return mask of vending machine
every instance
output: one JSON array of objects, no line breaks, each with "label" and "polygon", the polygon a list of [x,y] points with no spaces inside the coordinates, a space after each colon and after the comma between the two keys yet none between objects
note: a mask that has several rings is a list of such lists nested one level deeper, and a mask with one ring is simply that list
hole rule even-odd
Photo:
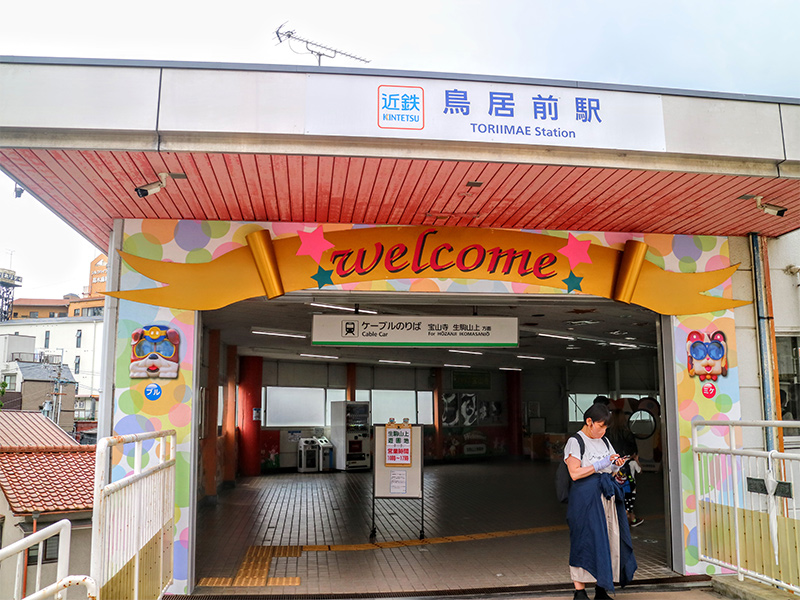
[{"label": "vending machine", "polygon": [[339,401],[331,403],[331,421],[330,440],[335,448],[336,469],[341,470],[350,470],[369,469],[371,465],[370,418],[370,403],[366,402]]}]

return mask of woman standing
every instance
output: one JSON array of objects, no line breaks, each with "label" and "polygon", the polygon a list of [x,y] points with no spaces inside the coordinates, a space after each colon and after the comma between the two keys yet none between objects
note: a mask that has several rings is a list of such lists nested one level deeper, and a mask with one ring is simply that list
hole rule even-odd
[{"label": "woman standing", "polygon": [[[611,415],[607,406],[597,402],[583,414],[584,425],[576,435],[570,438],[565,446],[564,459],[573,482],[570,492],[567,517],[570,533],[570,573],[575,589],[574,600],[588,599],[585,584],[596,582],[595,599],[609,599],[608,590],[614,591],[613,581],[618,581],[622,587],[630,582],[637,567],[633,552],[622,490],[611,475],[625,462],[604,437]],[[580,436],[583,443],[582,448],[576,436]]]}]

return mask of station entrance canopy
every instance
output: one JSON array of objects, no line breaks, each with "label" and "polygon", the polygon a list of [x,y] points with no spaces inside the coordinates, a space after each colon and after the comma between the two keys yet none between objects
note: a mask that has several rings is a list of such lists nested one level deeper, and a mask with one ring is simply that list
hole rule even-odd
[{"label": "station entrance canopy", "polygon": [[[179,219],[396,225],[739,236],[754,232],[773,237],[800,228],[800,100],[735,96],[554,81],[351,69],[0,57],[0,168],[100,248],[107,249],[114,219]],[[134,189],[159,180],[162,173],[185,173],[186,179],[168,179],[159,193],[139,198]],[[788,209],[783,217],[765,213],[757,207],[759,201]]]}]

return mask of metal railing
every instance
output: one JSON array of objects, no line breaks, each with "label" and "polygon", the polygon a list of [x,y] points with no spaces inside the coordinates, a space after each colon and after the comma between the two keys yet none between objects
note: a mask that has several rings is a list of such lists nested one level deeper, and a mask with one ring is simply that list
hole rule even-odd
[{"label": "metal railing", "polygon": [[[15,556],[17,557],[16,573],[13,600],[21,600],[26,592],[23,588],[27,566],[27,550],[34,546],[38,546],[38,558],[36,568],[35,591],[32,595],[25,596],[23,600],[43,600],[47,598],[54,598],[58,600],[63,600],[64,596],[63,591],[70,587],[81,586],[86,587],[87,600],[97,600],[97,587],[95,582],[92,578],[84,576],[68,576],[70,556],[71,536],[71,522],[67,519],[63,519],[4,548],[0,549],[0,563]],[[56,582],[41,588],[42,564],[46,540],[55,536],[59,536],[58,558],[56,568]]]},{"label": "metal railing", "polygon": [[[735,571],[741,581],[744,576],[800,593],[800,504],[795,482],[800,480],[800,454],[739,448],[746,428],[761,429],[761,440],[769,428],[798,428],[800,421],[693,421],[692,426],[692,442],[697,528],[698,559]],[[727,439],[727,447],[710,447],[698,444],[701,432],[718,441]]]},{"label": "metal railing", "polygon": [[[92,555],[91,573],[99,588],[100,597],[116,600],[144,600],[160,598],[173,579],[173,553],[176,453],[176,430],[102,438],[97,444],[93,522]],[[111,483],[112,452],[124,452],[125,445],[133,445],[133,471],[121,479]]]}]

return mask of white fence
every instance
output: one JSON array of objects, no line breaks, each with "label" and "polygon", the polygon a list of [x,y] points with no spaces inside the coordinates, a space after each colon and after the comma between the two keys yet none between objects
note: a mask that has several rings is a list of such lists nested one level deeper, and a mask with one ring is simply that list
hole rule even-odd
[{"label": "white fence", "polygon": [[[38,558],[36,572],[35,592],[29,596],[25,596],[25,600],[43,600],[48,598],[63,599],[63,591],[70,587],[81,586],[86,587],[87,600],[95,600],[97,596],[97,588],[95,582],[92,578],[84,576],[68,576],[70,556],[71,536],[71,522],[67,519],[63,519],[4,548],[0,549],[0,563],[15,556],[17,557],[15,585],[13,599],[18,600],[23,598],[23,585],[25,569],[27,569],[27,550],[34,546],[38,546]],[[56,582],[41,589],[42,560],[46,539],[59,535],[58,559],[56,569]]]},{"label": "white fence", "polygon": [[[698,559],[735,571],[741,579],[745,576],[800,593],[800,504],[795,483],[800,480],[800,454],[740,448],[745,429],[800,428],[798,421],[694,421],[692,425],[692,442],[697,523]],[[700,446],[698,440],[701,434],[710,431],[704,428],[721,428],[717,432],[727,432],[728,447],[724,448]]]},{"label": "white fence", "polygon": [[[100,599],[127,600],[147,600],[160,598],[173,579],[173,538],[174,524],[176,452],[176,434],[174,430],[104,438],[97,443],[93,522],[92,557],[91,573],[99,588]],[[112,461],[126,466],[131,455],[133,460],[132,472],[122,479],[111,483]],[[125,447],[133,445],[133,452],[125,455]]]}]

